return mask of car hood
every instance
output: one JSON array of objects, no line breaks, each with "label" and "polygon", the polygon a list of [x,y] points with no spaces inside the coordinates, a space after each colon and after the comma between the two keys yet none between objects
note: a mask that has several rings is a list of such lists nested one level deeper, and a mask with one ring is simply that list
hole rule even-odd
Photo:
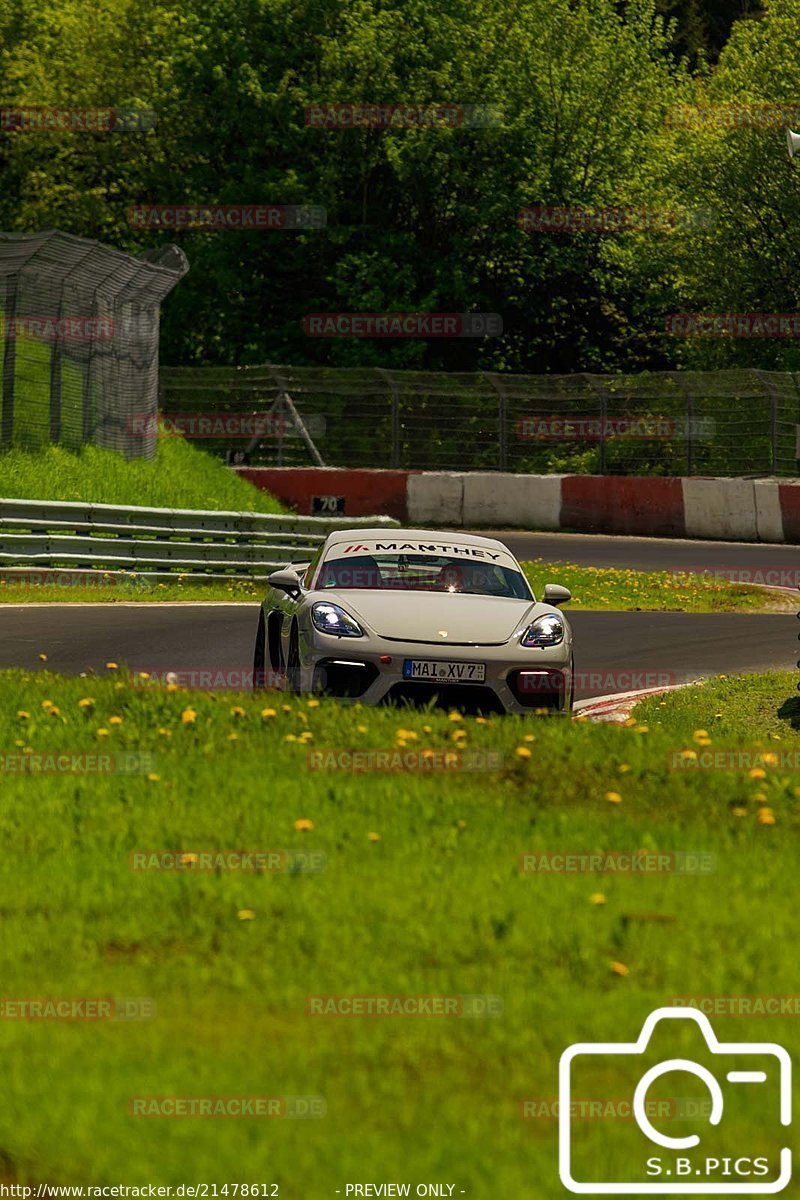
[{"label": "car hood", "polygon": [[[549,611],[549,607],[527,600],[488,596],[421,592],[404,592],[325,589],[324,599],[338,604],[380,636],[390,640],[432,643],[442,647],[449,645],[498,645],[506,642],[522,623],[528,623],[542,612]],[[323,599],[323,594],[318,592],[312,597],[315,602]]]}]

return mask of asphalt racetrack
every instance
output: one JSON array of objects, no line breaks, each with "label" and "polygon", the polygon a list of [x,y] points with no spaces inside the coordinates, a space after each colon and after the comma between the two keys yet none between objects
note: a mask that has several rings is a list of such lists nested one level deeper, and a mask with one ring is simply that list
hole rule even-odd
[{"label": "asphalt racetrack", "polygon": [[[0,666],[45,669],[67,674],[103,672],[108,661],[139,671],[179,673],[181,684],[249,689],[258,608],[253,604],[148,604],[0,605]],[[571,612],[567,611],[576,638],[576,699],[682,683],[713,674],[796,669],[798,622],[793,614],[706,614],[635,612]],[[497,533],[521,559],[540,557],[592,565],[611,565],[644,569],[738,569],[758,571],[774,568],[797,571],[800,557],[797,547],[574,535]]]}]

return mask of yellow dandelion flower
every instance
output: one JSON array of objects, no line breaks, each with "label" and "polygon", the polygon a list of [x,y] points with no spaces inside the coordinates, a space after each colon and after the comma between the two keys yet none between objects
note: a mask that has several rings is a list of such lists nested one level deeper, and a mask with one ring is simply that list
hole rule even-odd
[{"label": "yellow dandelion flower", "polygon": [[53,704],[52,700],[46,699],[41,701],[41,709],[47,710],[51,708]]},{"label": "yellow dandelion flower", "polygon": [[681,757],[683,760],[690,761],[697,760],[697,754],[695,750],[690,749],[686,749],[681,752]]},{"label": "yellow dandelion flower", "polygon": [[423,725],[422,729],[424,733],[430,733],[432,732],[432,728],[430,725],[426,724],[427,725]]},{"label": "yellow dandelion flower", "polygon": [[94,699],[89,697],[84,697],[78,701],[79,708],[83,709],[87,709],[94,705]]},{"label": "yellow dandelion flower", "polygon": [[766,803],[768,798],[765,792],[759,791],[754,794],[752,798],[755,802],[762,803]]},{"label": "yellow dandelion flower", "polygon": [[523,759],[527,759],[531,758],[532,753],[528,747],[524,746],[518,746],[515,752],[517,756]]},{"label": "yellow dandelion flower", "polygon": [[46,653],[40,652],[38,658],[39,656],[40,661],[45,662],[47,661],[48,657]]},{"label": "yellow dandelion flower", "polygon": [[698,729],[694,731],[693,736],[694,741],[701,741],[708,738],[709,736],[708,732],[703,729]]},{"label": "yellow dandelion flower", "polygon": [[307,708],[315,708],[320,706],[320,700],[316,698],[310,698],[307,702]]},{"label": "yellow dandelion flower", "polygon": [[594,905],[606,905],[606,896],[601,893],[593,893],[590,897],[590,902]]},{"label": "yellow dandelion flower", "polygon": [[458,819],[456,823],[458,828],[462,830],[466,828],[466,821],[462,819]]},{"label": "yellow dandelion flower", "polygon": [[630,717],[623,723],[627,727],[634,727],[637,723],[636,718]]},{"label": "yellow dandelion flower", "polygon": [[366,725],[360,724],[357,727],[357,731],[361,733],[365,733],[368,732],[368,728]]},{"label": "yellow dandelion flower", "polygon": [[762,807],[758,809],[757,816],[758,823],[764,825],[774,825],[776,821],[773,811],[770,807]]},{"label": "yellow dandelion flower", "polygon": [[227,740],[233,741],[235,740],[239,740],[239,736],[236,732],[232,732],[227,735]]},{"label": "yellow dandelion flower", "polygon": [[244,708],[240,706],[233,706],[230,710],[230,714],[235,718],[239,719],[245,717],[246,713]]},{"label": "yellow dandelion flower", "polygon": [[610,803],[617,804],[621,803],[622,799],[621,795],[617,792],[613,791],[605,792],[605,800]]},{"label": "yellow dandelion flower", "polygon": [[530,743],[536,741],[535,735],[531,734],[526,734],[523,738],[523,742]]},{"label": "yellow dandelion flower", "polygon": [[95,734],[99,737],[105,737],[109,736],[109,730],[105,728],[98,728]]},{"label": "yellow dandelion flower", "polygon": [[748,772],[748,777],[753,780],[760,780],[766,778],[766,772],[760,766],[752,769]]},{"label": "yellow dandelion flower", "polygon": [[291,706],[287,704],[283,704],[282,707],[282,711],[286,713],[290,713],[292,712],[292,708]]},{"label": "yellow dandelion flower", "polygon": [[265,720],[273,718],[277,715],[275,708],[266,708],[261,711],[261,717]]},{"label": "yellow dandelion flower", "polygon": [[449,720],[455,722],[459,722],[463,720],[463,717],[461,713],[457,711],[451,711],[449,714]]},{"label": "yellow dandelion flower", "polygon": [[378,832],[371,831],[367,835],[369,841],[374,843],[381,840],[381,836]]},{"label": "yellow dandelion flower", "polygon": [[118,670],[118,663],[110,661],[105,664],[107,670]]},{"label": "yellow dandelion flower", "polygon": [[628,976],[631,970],[624,964],[613,960],[610,965],[612,973],[622,977]]},{"label": "yellow dandelion flower", "polygon": [[139,671],[138,674],[138,678],[145,681],[150,678],[150,672],[143,672]]},{"label": "yellow dandelion flower", "polygon": [[456,742],[460,742],[464,741],[467,737],[467,730],[458,729],[453,731],[451,735],[451,739]]},{"label": "yellow dandelion flower", "polygon": [[160,736],[167,737],[172,737],[172,731],[165,727],[159,727],[157,731]]},{"label": "yellow dandelion flower", "polygon": [[185,726],[195,722],[198,713],[193,708],[189,707],[182,712],[181,717],[182,722]]},{"label": "yellow dandelion flower", "polygon": [[123,722],[123,717],[116,715],[114,715],[109,718],[109,724],[117,726],[121,725]]},{"label": "yellow dandelion flower", "polygon": [[731,807],[731,812],[733,816],[738,817],[742,817],[747,815],[747,808],[740,805],[735,805]]},{"label": "yellow dandelion flower", "polygon": [[186,852],[180,855],[180,864],[187,866],[194,866],[198,861],[198,854],[191,852]]},{"label": "yellow dandelion flower", "polygon": [[51,705],[47,711],[49,716],[61,716],[59,706]]},{"label": "yellow dandelion flower", "polygon": [[314,824],[312,820],[305,818],[295,820],[294,825],[294,829],[297,831],[306,832],[314,829]]},{"label": "yellow dandelion flower", "polygon": [[778,761],[778,756],[771,752],[762,754],[762,761],[771,766],[776,765]]},{"label": "yellow dandelion flower", "polygon": [[237,915],[239,920],[246,921],[254,920],[255,916],[255,911],[250,909],[243,909],[238,911]]},{"label": "yellow dandelion flower", "polygon": [[16,716],[21,720],[25,720],[29,719],[30,715],[29,711],[22,710],[18,710]]},{"label": "yellow dandelion flower", "polygon": [[161,780],[161,776],[157,773],[153,772],[147,773],[147,780],[150,782],[158,782]]},{"label": "yellow dandelion flower", "polygon": [[488,719],[482,716],[475,717],[476,724],[488,724]]}]

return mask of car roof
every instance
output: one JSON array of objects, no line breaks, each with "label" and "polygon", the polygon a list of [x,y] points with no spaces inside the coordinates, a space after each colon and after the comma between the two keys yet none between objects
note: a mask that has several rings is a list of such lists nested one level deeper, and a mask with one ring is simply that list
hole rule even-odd
[{"label": "car roof", "polygon": [[462,531],[437,531],[414,528],[381,527],[371,528],[358,527],[353,529],[337,530],[328,535],[326,545],[330,547],[363,539],[371,541],[392,542],[422,542],[444,546],[453,544],[474,546],[486,549],[500,550],[513,558],[514,556],[506,545],[497,540]]}]

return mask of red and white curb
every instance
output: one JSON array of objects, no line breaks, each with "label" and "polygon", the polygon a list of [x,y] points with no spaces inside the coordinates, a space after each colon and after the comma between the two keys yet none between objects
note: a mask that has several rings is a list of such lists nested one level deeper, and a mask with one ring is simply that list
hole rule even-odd
[{"label": "red and white curb", "polygon": [[623,724],[629,719],[636,704],[648,697],[661,695],[692,685],[688,684],[678,684],[665,687],[644,689],[620,693],[578,701],[574,706],[573,720],[583,719],[598,722],[606,722]]}]

